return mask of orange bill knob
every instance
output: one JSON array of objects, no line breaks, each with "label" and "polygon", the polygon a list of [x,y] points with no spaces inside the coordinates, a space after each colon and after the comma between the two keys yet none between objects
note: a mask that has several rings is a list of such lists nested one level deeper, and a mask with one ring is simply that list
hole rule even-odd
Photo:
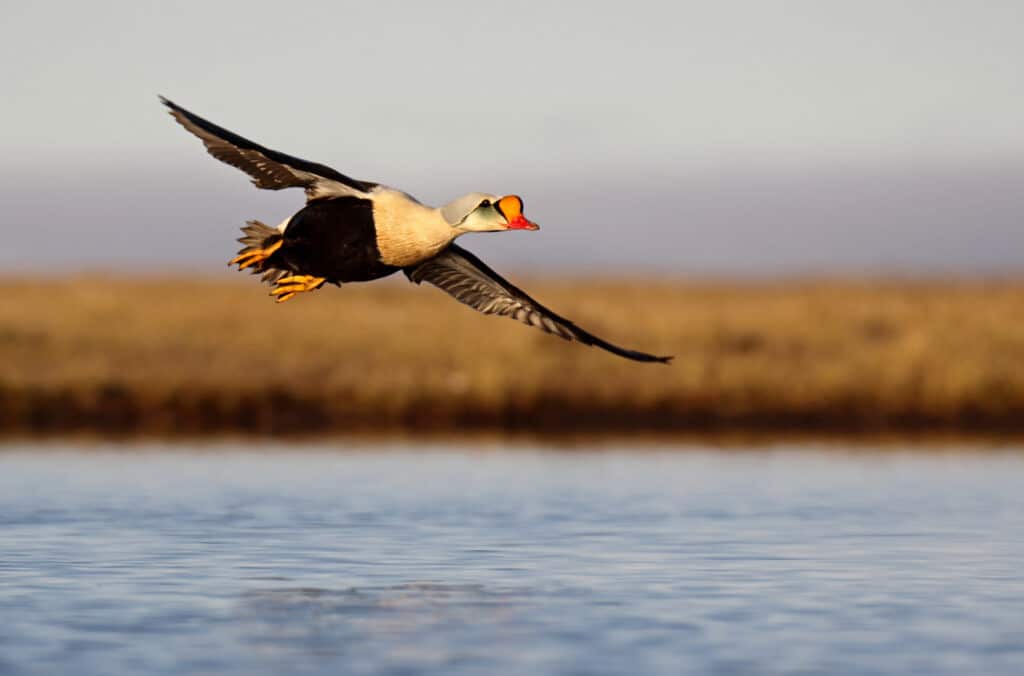
[{"label": "orange bill knob", "polygon": [[525,218],[522,214],[522,200],[519,196],[513,195],[508,195],[500,199],[496,205],[499,211],[505,218],[510,229],[538,230],[539,226]]}]

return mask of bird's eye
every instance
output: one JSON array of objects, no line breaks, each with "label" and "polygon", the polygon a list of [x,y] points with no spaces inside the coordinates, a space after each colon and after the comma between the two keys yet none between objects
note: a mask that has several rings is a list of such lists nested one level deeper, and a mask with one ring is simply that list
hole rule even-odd
[{"label": "bird's eye", "polygon": [[490,200],[484,200],[480,203],[479,207],[482,208],[488,208],[492,205],[491,204]]}]

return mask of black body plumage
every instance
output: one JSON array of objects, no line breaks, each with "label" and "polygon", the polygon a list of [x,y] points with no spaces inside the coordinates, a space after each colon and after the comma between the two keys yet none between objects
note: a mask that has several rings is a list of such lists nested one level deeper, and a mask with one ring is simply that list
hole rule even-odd
[{"label": "black body plumage", "polygon": [[355,197],[339,197],[312,201],[292,217],[283,234],[283,243],[267,261],[267,266],[324,278],[331,283],[369,281],[395,273],[401,268],[382,263],[377,245],[372,204],[369,200]]}]

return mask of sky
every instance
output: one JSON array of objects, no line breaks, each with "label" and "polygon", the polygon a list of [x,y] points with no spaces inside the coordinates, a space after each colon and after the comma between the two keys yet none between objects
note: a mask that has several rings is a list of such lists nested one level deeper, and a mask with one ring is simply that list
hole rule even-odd
[{"label": "sky", "polygon": [[225,274],[239,226],[252,217],[275,224],[303,205],[300,191],[257,192],[244,174],[212,159],[157,103],[158,93],[269,147],[332,166],[349,175],[397,186],[434,205],[475,190],[523,195],[526,215],[541,224],[541,231],[471,235],[459,241],[500,268],[556,273],[700,276],[1014,274],[1024,262],[1024,63],[1024,2],[916,1],[535,2],[350,3],[309,1],[301,3],[183,2],[11,3],[0,26],[0,84],[4,92],[0,130],[0,272],[172,271]]}]

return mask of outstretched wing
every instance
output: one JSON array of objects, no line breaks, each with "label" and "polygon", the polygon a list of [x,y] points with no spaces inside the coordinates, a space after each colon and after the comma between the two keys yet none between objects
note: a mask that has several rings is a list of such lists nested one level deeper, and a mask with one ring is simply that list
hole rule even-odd
[{"label": "outstretched wing", "polygon": [[187,130],[201,139],[212,156],[247,173],[258,188],[276,190],[293,187],[304,187],[308,200],[345,195],[366,196],[377,184],[353,179],[329,167],[290,156],[261,146],[212,123],[196,115],[161,96],[160,101],[170,110],[170,114]]},{"label": "outstretched wing", "polygon": [[625,358],[638,361],[668,363],[673,357],[656,356],[615,346],[582,329],[570,321],[554,313],[503,278],[474,255],[453,243],[437,256],[404,270],[411,282],[419,283],[426,281],[445,291],[457,300],[483,313],[510,317],[565,339],[600,348]]}]

